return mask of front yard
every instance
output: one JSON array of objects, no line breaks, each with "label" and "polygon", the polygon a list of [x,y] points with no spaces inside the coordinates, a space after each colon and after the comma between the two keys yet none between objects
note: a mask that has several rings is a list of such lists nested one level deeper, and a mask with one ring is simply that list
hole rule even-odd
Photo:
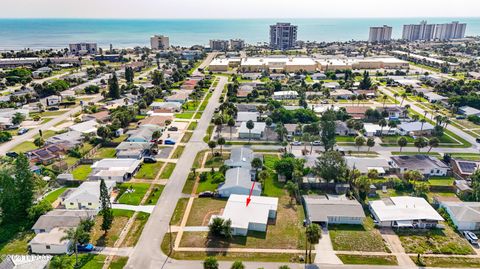
[{"label": "front yard", "polygon": [[125,239],[122,243],[121,247],[134,247],[136,244],[150,215],[150,214],[142,212],[138,212],[134,222],[131,227]]},{"label": "front yard", "polygon": [[395,256],[391,255],[359,255],[341,254],[337,254],[337,257],[345,264],[356,264],[377,265],[398,265],[398,262]]},{"label": "front yard", "polygon": [[188,219],[186,226],[207,226],[210,219],[210,215],[219,214],[226,204],[227,200],[223,199],[203,198],[195,198]]},{"label": "front yard", "polygon": [[87,179],[92,170],[91,166],[87,164],[83,165],[79,165],[74,169],[72,170],[72,174],[74,178],[74,179],[83,181]]},{"label": "front yard", "polygon": [[144,183],[124,183],[119,186],[120,192],[119,197],[117,200],[118,203],[124,204],[135,205],[139,205],[141,201],[145,195],[150,186],[150,184]]},{"label": "front yard", "polygon": [[162,162],[158,162],[154,163],[143,163],[141,167],[137,173],[135,174],[135,178],[140,179],[155,179],[156,176],[159,172],[164,163]]},{"label": "front yard", "polygon": [[91,243],[96,246],[105,247],[112,247],[118,238],[121,232],[127,223],[130,217],[132,217],[134,212],[133,211],[123,210],[114,209],[114,219],[110,230],[105,234],[101,229],[102,217],[97,215],[95,219],[95,224],[90,234],[91,238]]},{"label": "front yard", "polygon": [[[454,268],[480,268],[480,259],[478,258],[455,257],[429,257],[423,256],[422,259],[424,266],[431,267]],[[418,264],[417,257],[410,256],[411,260],[419,266],[423,265]]]},{"label": "front yard", "polygon": [[388,250],[379,231],[374,228],[373,221],[371,218],[367,218],[364,223],[364,225],[329,225],[329,232],[334,250],[345,251],[353,251],[376,252],[388,252]]},{"label": "front yard", "polygon": [[457,254],[462,255],[475,254],[475,252],[467,241],[452,230],[449,226],[445,225],[445,229],[413,229],[397,230],[395,231],[399,237],[405,250],[407,253],[434,254]]},{"label": "front yard", "polygon": [[172,173],[175,168],[176,164],[174,163],[167,163],[160,176],[161,179],[166,179],[170,178],[170,177]]}]

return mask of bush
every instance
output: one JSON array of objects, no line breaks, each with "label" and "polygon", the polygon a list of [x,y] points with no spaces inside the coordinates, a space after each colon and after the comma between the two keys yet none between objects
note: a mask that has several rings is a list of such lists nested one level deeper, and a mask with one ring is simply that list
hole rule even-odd
[{"label": "bush", "polygon": [[28,211],[28,217],[29,219],[32,223],[36,221],[39,217],[43,215],[54,208],[52,206],[47,200],[42,200],[37,204],[32,206]]}]

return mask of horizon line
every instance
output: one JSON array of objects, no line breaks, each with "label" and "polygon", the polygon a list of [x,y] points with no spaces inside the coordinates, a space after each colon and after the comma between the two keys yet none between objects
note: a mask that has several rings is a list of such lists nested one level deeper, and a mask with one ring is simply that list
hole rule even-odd
[{"label": "horizon line", "polygon": [[416,16],[408,17],[393,17],[388,17],[255,17],[251,18],[245,17],[233,17],[229,18],[221,17],[215,18],[193,17],[164,18],[150,17],[152,18],[128,17],[0,17],[0,20],[16,20],[29,19],[50,20],[48,19],[56,20],[60,19],[65,20],[73,20],[77,19],[90,20],[294,20],[317,19],[417,19],[426,18],[437,19],[446,18],[451,19],[460,18],[476,18],[480,19],[480,16],[452,16],[454,17],[446,16],[424,16],[420,17]]}]

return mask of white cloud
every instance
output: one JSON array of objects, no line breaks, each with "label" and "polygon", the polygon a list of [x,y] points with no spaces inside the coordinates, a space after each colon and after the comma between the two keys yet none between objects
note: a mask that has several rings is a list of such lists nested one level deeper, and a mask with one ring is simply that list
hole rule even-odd
[{"label": "white cloud", "polygon": [[22,18],[26,17],[41,18],[129,18],[325,18],[366,17],[480,17],[480,1],[468,0],[395,0],[345,0],[341,1],[309,0],[195,0],[83,0],[79,1],[65,0],[23,0],[7,1],[3,0],[0,9],[0,17],[7,18]]}]

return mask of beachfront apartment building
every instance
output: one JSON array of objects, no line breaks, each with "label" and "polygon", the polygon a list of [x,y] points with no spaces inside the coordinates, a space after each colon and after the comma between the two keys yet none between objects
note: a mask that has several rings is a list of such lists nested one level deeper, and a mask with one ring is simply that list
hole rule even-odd
[{"label": "beachfront apartment building", "polygon": [[376,27],[370,27],[369,36],[368,42],[384,42],[389,41],[391,40],[392,32],[392,28],[391,26],[383,25],[384,26]]},{"label": "beachfront apartment building", "polygon": [[170,47],[169,37],[168,36],[160,35],[155,35],[150,38],[151,49],[158,50],[169,49]]},{"label": "beachfront apartment building", "polygon": [[98,43],[71,43],[73,44],[69,44],[69,49],[71,54],[76,55],[96,54],[98,53],[97,44]]},{"label": "beachfront apartment building", "polygon": [[227,51],[229,48],[229,41],[227,40],[213,39],[215,40],[210,40],[209,45],[210,45],[210,49],[214,51]]},{"label": "beachfront apartment building", "polygon": [[287,23],[278,23],[274,25],[270,25],[270,47],[274,49],[286,50],[294,48],[296,46],[297,38],[297,34],[298,26]]},{"label": "beachfront apartment building", "polygon": [[450,23],[438,24],[428,24],[427,21],[421,21],[420,24],[409,24],[403,26],[403,30],[402,39],[410,41],[415,41],[419,40],[423,41],[438,40],[444,40],[459,39],[464,38],[465,34],[466,27],[466,23],[459,23],[458,21],[454,21]]}]

